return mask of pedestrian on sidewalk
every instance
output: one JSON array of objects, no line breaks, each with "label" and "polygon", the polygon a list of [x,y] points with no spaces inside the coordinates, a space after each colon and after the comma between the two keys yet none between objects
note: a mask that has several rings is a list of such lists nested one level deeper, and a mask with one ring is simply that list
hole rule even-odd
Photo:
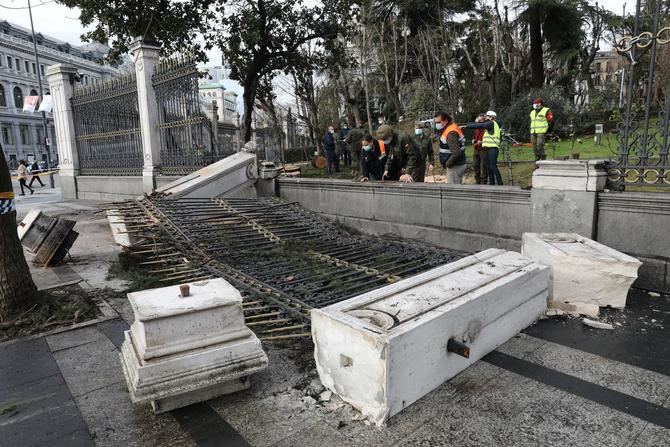
[{"label": "pedestrian on sidewalk", "polygon": [[328,167],[328,174],[331,175],[335,172],[340,173],[339,160],[337,154],[337,146],[335,134],[335,128],[332,126],[330,126],[325,134],[323,138],[324,150],[327,159]]},{"label": "pedestrian on sidewalk", "polygon": [[43,188],[44,185],[38,175],[41,171],[38,163],[36,159],[31,166],[31,168],[30,168],[32,176],[29,183],[28,184],[29,187],[32,187],[33,181],[37,180]]},{"label": "pedestrian on sidewalk", "polygon": [[18,177],[21,190],[21,196],[25,196],[24,187],[30,190],[31,195],[35,192],[30,186],[26,184],[26,181],[28,176],[27,163],[23,159],[19,161],[19,165],[17,169]]}]

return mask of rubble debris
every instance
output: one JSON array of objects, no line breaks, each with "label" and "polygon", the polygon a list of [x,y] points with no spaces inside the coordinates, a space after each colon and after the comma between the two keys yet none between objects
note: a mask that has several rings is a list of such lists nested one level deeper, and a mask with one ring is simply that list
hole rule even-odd
[{"label": "rubble debris", "polygon": [[127,295],[135,314],[135,321],[125,335],[121,351],[122,366],[132,401],[138,402],[150,401],[155,412],[161,413],[234,392],[249,388],[249,375],[267,368],[268,359],[257,337],[244,323],[241,294],[224,279],[217,278],[209,281],[189,283],[191,295],[182,299],[178,285],[131,293]]},{"label": "rubble debris", "polygon": [[584,325],[594,328],[598,329],[613,330],[614,328],[615,327],[611,324],[603,322],[592,320],[587,318],[583,318],[582,321]]},{"label": "rubble debris", "polygon": [[72,229],[76,223],[75,221],[54,217],[45,216],[39,209],[32,209],[18,226],[17,231],[20,240],[22,244],[30,253],[34,255],[33,263],[40,266],[47,266],[56,264],[62,261],[68,254],[70,249],[78,237],[78,233]]},{"label": "rubble debris", "polygon": [[322,402],[329,402],[332,396],[332,391],[328,390],[324,391],[319,395],[319,400]]},{"label": "rubble debris", "polygon": [[[551,267],[551,285],[549,291],[549,306],[560,308],[565,311],[570,311],[559,306],[559,303],[568,303],[575,306],[586,305],[594,305],[602,307],[624,308],[629,289],[637,277],[638,269],[642,264],[639,260],[592,240],[573,233],[524,233],[522,237],[522,254],[539,263]],[[576,309],[575,312],[594,316],[598,315],[586,309]]]},{"label": "rubble debris", "polygon": [[514,252],[490,249],[322,309],[312,309],[312,332],[317,370],[324,386],[361,412],[361,419],[368,419],[379,425],[481,358],[538,319],[546,310],[550,268],[538,264]]},{"label": "rubble debris", "polygon": [[314,378],[306,388],[305,390],[305,394],[309,396],[316,397],[326,390],[326,389],[318,378]]}]

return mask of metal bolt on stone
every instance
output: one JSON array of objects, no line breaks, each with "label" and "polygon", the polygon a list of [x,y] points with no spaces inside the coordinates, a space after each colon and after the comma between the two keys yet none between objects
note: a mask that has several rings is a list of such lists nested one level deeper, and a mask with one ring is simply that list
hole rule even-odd
[{"label": "metal bolt on stone", "polygon": [[184,284],[179,286],[180,292],[180,296],[183,298],[189,297],[190,295],[190,287],[188,284]]}]

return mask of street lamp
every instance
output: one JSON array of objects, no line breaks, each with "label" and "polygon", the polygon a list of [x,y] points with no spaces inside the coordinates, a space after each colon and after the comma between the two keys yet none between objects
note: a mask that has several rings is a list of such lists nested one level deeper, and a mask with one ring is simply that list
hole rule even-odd
[{"label": "street lamp", "polygon": [[[43,89],[41,77],[41,67],[40,67],[35,35],[30,0],[27,0],[31,27],[32,37],[38,82],[40,100],[43,101]],[[51,158],[46,114],[44,110],[41,111],[45,147],[47,156],[47,171],[51,171]],[[50,188],[55,188],[53,174],[49,174]]]}]

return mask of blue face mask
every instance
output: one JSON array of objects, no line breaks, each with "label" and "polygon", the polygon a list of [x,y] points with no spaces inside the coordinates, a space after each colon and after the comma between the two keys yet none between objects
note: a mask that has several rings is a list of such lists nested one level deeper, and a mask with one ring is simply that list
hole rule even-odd
[{"label": "blue face mask", "polygon": [[423,130],[419,128],[416,128],[415,131],[415,135],[419,136],[423,134]]},{"label": "blue face mask", "polygon": [[384,144],[387,145],[391,143],[391,138],[385,140],[383,140]]},{"label": "blue face mask", "polygon": [[371,151],[372,147],[371,145],[364,145],[363,148],[363,150],[367,152]]},{"label": "blue face mask", "polygon": [[437,130],[441,130],[443,127],[442,123],[435,123],[435,129]]}]

